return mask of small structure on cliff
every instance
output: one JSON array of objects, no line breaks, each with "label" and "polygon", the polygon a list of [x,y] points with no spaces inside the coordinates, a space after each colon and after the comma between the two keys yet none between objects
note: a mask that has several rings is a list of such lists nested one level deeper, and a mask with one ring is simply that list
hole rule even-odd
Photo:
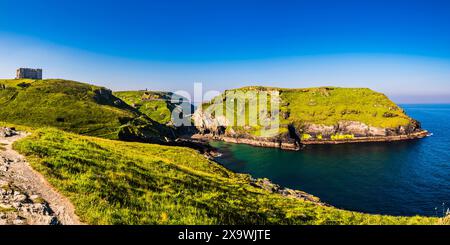
[{"label": "small structure on cliff", "polygon": [[19,68],[16,72],[16,79],[42,79],[42,69],[23,68]]}]

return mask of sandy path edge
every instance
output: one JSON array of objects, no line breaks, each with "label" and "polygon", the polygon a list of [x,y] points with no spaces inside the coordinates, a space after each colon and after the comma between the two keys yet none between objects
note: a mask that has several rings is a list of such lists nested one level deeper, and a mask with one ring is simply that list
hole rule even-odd
[{"label": "sandy path edge", "polygon": [[10,173],[9,175],[14,185],[29,193],[34,193],[39,195],[47,202],[57,218],[60,224],[67,225],[79,225],[83,224],[75,213],[75,208],[68,198],[59,193],[45,178],[44,176],[32,168],[24,156],[20,154],[12,148],[12,144],[18,140],[30,135],[24,132],[18,132],[18,134],[10,137],[0,137],[0,143],[2,143],[3,151],[0,151],[0,155],[12,162],[10,166]]}]

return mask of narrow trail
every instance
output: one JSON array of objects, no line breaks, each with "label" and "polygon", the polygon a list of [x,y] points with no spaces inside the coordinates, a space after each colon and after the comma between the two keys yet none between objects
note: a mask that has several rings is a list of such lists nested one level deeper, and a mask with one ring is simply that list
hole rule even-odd
[{"label": "narrow trail", "polygon": [[[26,133],[13,131],[12,135],[8,136],[0,135],[0,224],[51,224],[74,225],[82,224],[79,219],[71,202],[52,187],[43,176],[32,168],[22,155],[12,149],[12,144],[16,141],[28,135]],[[0,131],[9,129],[0,128]]]}]

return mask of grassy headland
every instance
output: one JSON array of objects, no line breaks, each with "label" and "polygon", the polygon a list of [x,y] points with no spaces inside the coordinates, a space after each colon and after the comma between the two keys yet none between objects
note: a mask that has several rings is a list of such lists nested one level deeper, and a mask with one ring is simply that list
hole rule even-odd
[{"label": "grassy headland", "polygon": [[[280,135],[287,134],[290,126],[297,133],[299,138],[306,140],[311,139],[320,140],[324,139],[335,140],[364,136],[369,136],[375,132],[379,135],[385,134],[384,129],[388,130],[394,134],[412,131],[420,127],[417,122],[405,114],[405,112],[385,95],[366,88],[349,88],[327,87],[296,89],[251,86],[227,91],[210,102],[203,104],[203,108],[212,111],[219,105],[213,103],[217,100],[225,101],[226,95],[231,92],[235,94],[235,98],[241,101],[246,101],[244,107],[225,108],[224,117],[231,113],[235,115],[245,115],[246,127],[237,126],[236,121],[230,122],[226,132],[232,130],[239,135],[259,136],[260,129],[264,125],[249,125],[250,120],[249,105],[250,101],[258,104],[259,96],[248,96],[248,92],[269,91],[278,91],[280,96],[279,110],[280,108],[279,119],[281,129],[276,132]],[[269,101],[266,109],[270,112],[271,106]],[[278,135],[269,135],[270,138]],[[263,111],[258,107],[257,111]],[[353,135],[355,131],[359,135]]]}]

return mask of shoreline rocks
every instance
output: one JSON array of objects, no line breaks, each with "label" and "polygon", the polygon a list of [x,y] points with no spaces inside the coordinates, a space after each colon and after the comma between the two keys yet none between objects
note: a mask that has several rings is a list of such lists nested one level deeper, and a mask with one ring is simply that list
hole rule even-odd
[{"label": "shoreline rocks", "polygon": [[302,141],[302,144],[307,145],[314,145],[331,144],[360,143],[383,142],[405,141],[408,140],[420,139],[429,136],[429,132],[425,130],[421,130],[416,132],[408,134],[400,135],[378,136],[368,136],[356,137],[351,139],[335,140],[306,140]]},{"label": "shoreline rocks", "polygon": [[260,139],[240,137],[229,137],[221,135],[207,134],[196,134],[189,136],[186,140],[200,141],[207,142],[212,140],[216,140],[231,143],[244,144],[256,146],[270,148],[277,148],[285,150],[297,151],[301,148],[299,146],[294,140],[284,141],[277,139],[266,139],[262,138]]},{"label": "shoreline rocks", "polygon": [[259,179],[255,179],[251,178],[250,183],[251,185],[268,191],[272,193],[276,193],[280,194],[285,197],[295,198],[300,200],[312,202],[320,206],[324,206],[331,207],[331,205],[321,202],[319,198],[305,192],[288,188],[283,187],[279,186],[281,185],[275,184],[268,179],[266,178]]},{"label": "shoreline rocks", "polygon": [[285,150],[299,150],[306,145],[336,144],[351,143],[378,142],[386,142],[417,139],[428,136],[428,131],[421,129],[420,123],[412,118],[408,124],[390,128],[376,127],[357,121],[340,121],[333,125],[327,125],[308,123],[291,123],[287,125],[280,125],[279,131],[274,133],[269,137],[263,137],[255,136],[251,127],[247,127],[237,130],[233,127],[219,125],[228,125],[225,118],[222,116],[215,118],[209,116],[201,111],[196,111],[193,116],[194,123],[197,130],[196,134],[191,135],[188,139],[197,140],[217,140],[232,143],[239,143],[262,147],[278,148]]},{"label": "shoreline rocks", "polygon": [[184,140],[200,141],[207,142],[213,140],[223,141],[228,143],[245,144],[259,147],[274,148],[291,151],[297,151],[308,145],[342,144],[363,143],[376,143],[402,141],[420,139],[429,136],[429,132],[425,130],[421,130],[410,134],[402,135],[380,136],[356,137],[349,139],[341,139],[337,140],[325,139],[320,140],[314,139],[304,139],[297,143],[293,138],[285,141],[277,139],[254,138],[240,137],[230,137],[222,135],[206,134],[195,134]]}]

